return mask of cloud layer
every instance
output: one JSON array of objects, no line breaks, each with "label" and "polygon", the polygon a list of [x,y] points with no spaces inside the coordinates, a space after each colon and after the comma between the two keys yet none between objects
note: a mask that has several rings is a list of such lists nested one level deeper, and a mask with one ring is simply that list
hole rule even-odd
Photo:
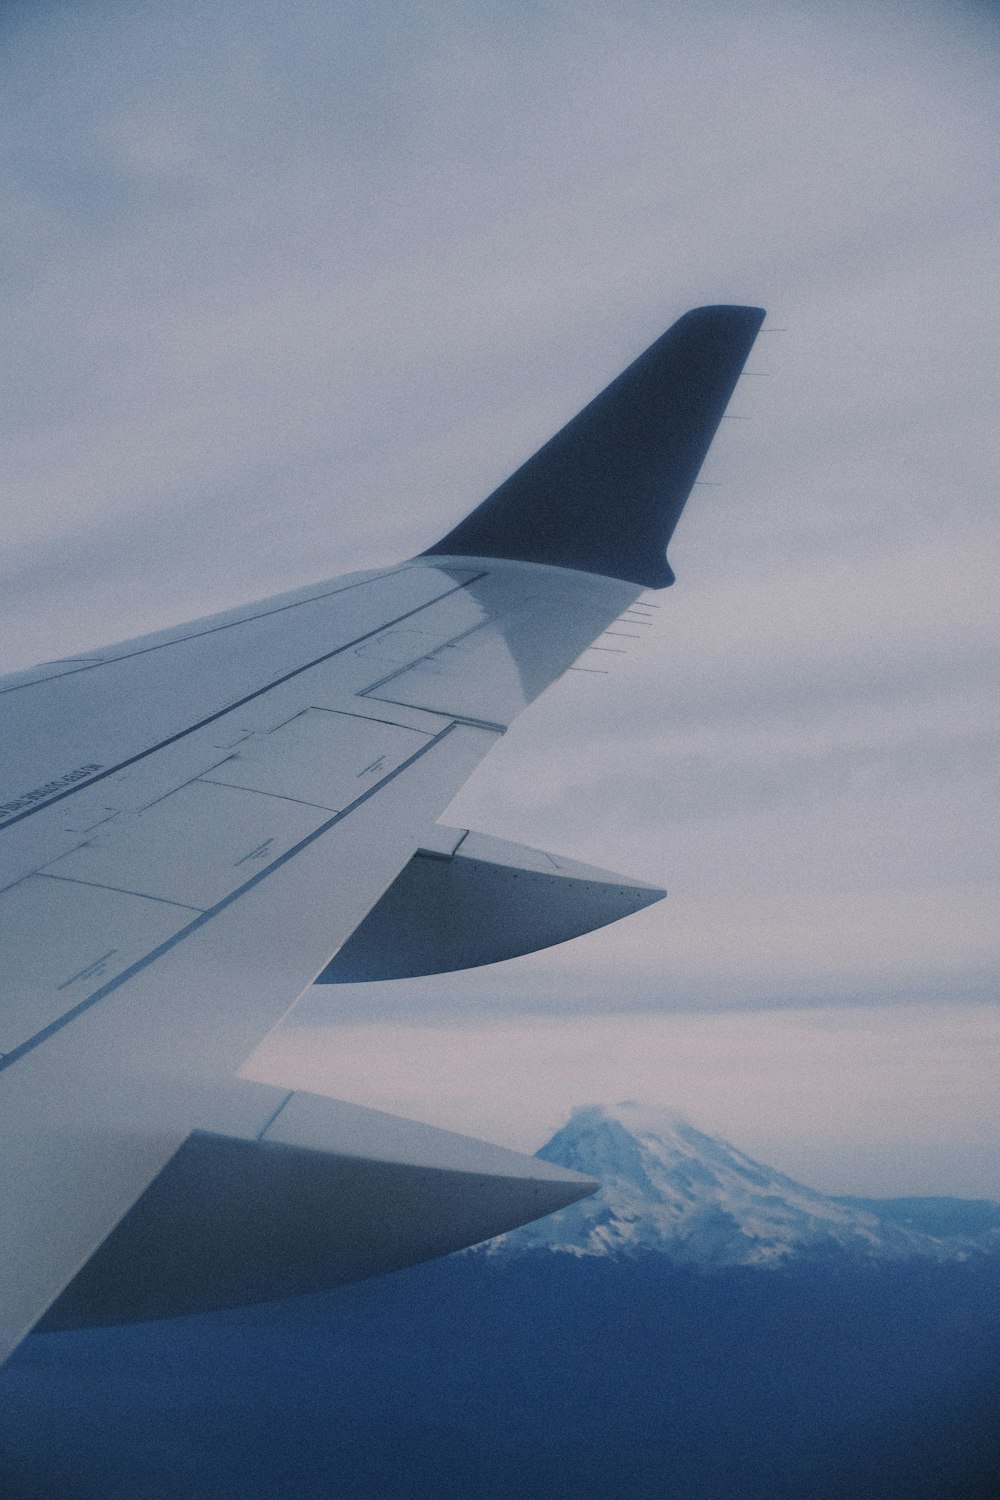
[{"label": "cloud layer", "polygon": [[456,804],[452,819],[646,877],[670,888],[669,901],[613,931],[490,972],[312,1001],[314,1018],[471,1015],[490,1007],[534,1013],[926,1002],[953,1008],[996,995],[996,603],[997,31],[988,10],[944,5],[695,7],[427,0],[403,9],[310,1],[142,7],[107,3],[6,7],[2,23],[6,251],[2,340],[10,390],[0,421],[5,476],[4,670],[94,645],[356,567],[394,561],[438,537],[689,305],[726,299],[767,304],[771,318],[731,412],[671,548],[678,586],[660,598],[657,624],[608,677],[570,674],[521,722]]}]

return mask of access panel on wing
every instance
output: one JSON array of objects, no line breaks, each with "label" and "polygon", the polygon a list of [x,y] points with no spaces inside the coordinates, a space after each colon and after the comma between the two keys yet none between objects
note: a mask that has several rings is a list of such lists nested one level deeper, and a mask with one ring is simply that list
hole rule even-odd
[{"label": "access panel on wing", "polygon": [[506,726],[583,652],[617,615],[620,603],[608,610],[555,600],[533,599],[471,630],[373,686],[365,693],[368,698],[420,708],[437,713]]}]

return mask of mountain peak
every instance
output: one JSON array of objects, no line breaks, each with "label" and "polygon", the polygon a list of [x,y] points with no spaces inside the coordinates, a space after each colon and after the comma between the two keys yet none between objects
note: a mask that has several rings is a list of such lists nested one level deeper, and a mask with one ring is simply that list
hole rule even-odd
[{"label": "mountain peak", "polygon": [[544,1249],[579,1256],[627,1256],[646,1253],[662,1253],[675,1263],[714,1267],[740,1265],[777,1266],[802,1257],[848,1252],[865,1257],[900,1259],[920,1255],[947,1256],[963,1253],[963,1248],[884,1220],[860,1207],[828,1197],[756,1161],[723,1140],[701,1132],[675,1111],[629,1099],[613,1105],[587,1105],[574,1110],[568,1122],[536,1154],[541,1158],[596,1178],[602,1185],[597,1195],[491,1242],[490,1253],[523,1253]]}]

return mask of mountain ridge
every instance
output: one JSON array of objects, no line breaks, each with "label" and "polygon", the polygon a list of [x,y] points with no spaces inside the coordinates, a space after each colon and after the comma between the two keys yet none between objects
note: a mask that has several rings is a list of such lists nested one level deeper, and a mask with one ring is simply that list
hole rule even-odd
[{"label": "mountain ridge", "polygon": [[628,1100],[613,1106],[589,1105],[577,1109],[536,1155],[596,1178],[602,1185],[597,1194],[553,1215],[491,1241],[483,1248],[489,1255],[520,1255],[545,1251],[573,1256],[625,1258],[656,1253],[676,1264],[711,1269],[740,1266],[775,1269],[804,1259],[844,1257],[869,1261],[961,1260],[1000,1249],[1000,1204],[992,1216],[987,1200],[979,1214],[925,1210],[922,1220],[918,1199],[898,1200],[903,1206],[878,1212],[879,1200],[832,1197],[821,1193],[756,1160],[724,1140],[702,1132],[676,1112]]}]

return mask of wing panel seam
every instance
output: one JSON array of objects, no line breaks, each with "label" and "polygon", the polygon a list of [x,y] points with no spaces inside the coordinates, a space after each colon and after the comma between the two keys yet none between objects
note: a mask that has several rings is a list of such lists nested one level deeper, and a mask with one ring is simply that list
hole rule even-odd
[{"label": "wing panel seam", "polygon": [[165,897],[151,895],[147,892],[139,891],[92,880],[87,880],[77,877],[51,874],[43,868],[24,878],[51,880],[58,881],[63,884],[82,885],[99,889],[108,890],[187,911],[202,913],[208,909],[188,903],[184,903]]},{"label": "wing panel seam", "polygon": [[[197,639],[319,601],[412,570],[401,566],[378,575],[371,579],[363,579],[338,589],[334,589],[270,610],[266,610],[202,630],[176,636],[170,640],[119,655],[100,658],[82,658],[66,659],[86,662],[85,666],[77,666],[66,672],[52,674],[46,678],[38,678],[6,688],[0,688],[0,695],[8,694],[103,666],[107,666],[165,649],[182,642]],[[39,663],[43,666],[63,663]]]},{"label": "wing panel seam", "polygon": [[90,780],[77,783],[44,802],[40,802],[11,818],[0,826],[0,832],[77,792],[92,787],[112,775],[136,763],[199,730],[311,669],[379,634],[388,628],[416,615],[456,593],[460,592],[488,574],[483,571],[393,619],[381,622],[377,627],[298,667],[143,751],[101,771]]},{"label": "wing panel seam", "polygon": [[24,1042],[0,1056],[0,1072],[12,1065],[94,1005],[119,988],[210,921],[349,815],[446,738],[458,726],[451,723],[425,745],[420,747],[381,781],[368,789],[345,808],[335,814],[231,893],[208,909],[203,911],[191,922],[130,966]]}]

